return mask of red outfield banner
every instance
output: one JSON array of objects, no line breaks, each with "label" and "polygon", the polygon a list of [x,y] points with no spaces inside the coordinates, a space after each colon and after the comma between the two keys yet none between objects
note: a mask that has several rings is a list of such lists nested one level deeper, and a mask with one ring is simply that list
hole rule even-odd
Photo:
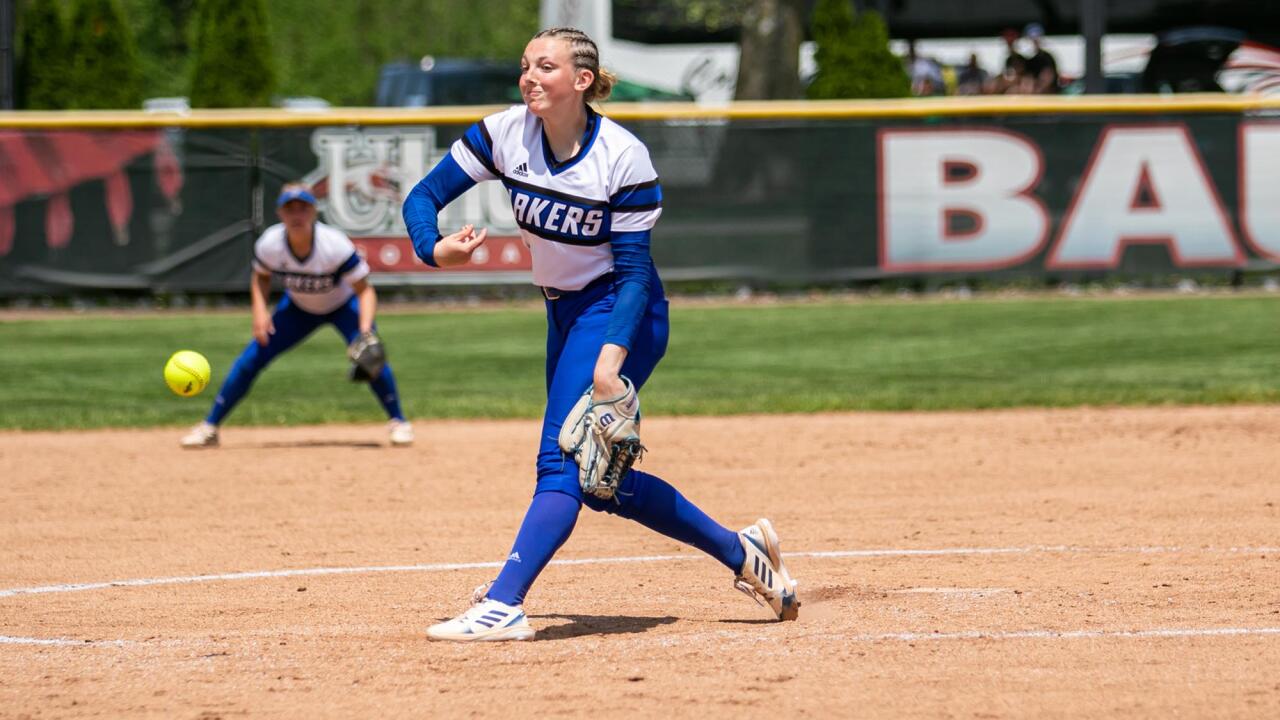
[{"label": "red outfield banner", "polygon": [[1128,248],[1141,245],[1161,246],[1174,268],[1240,268],[1249,260],[1246,247],[1262,259],[1280,259],[1280,122],[1245,122],[1238,125],[1237,197],[1240,234],[1187,124],[1179,122],[1103,125],[1058,222],[1038,191],[1048,170],[1042,147],[1023,134],[1002,128],[886,129],[877,133],[879,267],[890,272],[913,273],[999,270],[1019,266],[1039,256],[1046,271],[1118,270]]},{"label": "red outfield banner", "polygon": [[[415,253],[410,240],[406,237],[357,237],[353,239],[358,251],[368,262],[372,271],[376,273],[391,273],[424,272],[437,270],[419,259]],[[529,249],[520,236],[490,237],[475,251],[469,264],[456,268],[450,268],[448,272],[504,272],[531,271],[532,265]]]},{"label": "red outfield banner", "polygon": [[[874,117],[785,117],[703,121],[653,118],[624,122],[648,147],[663,187],[663,215],[653,234],[653,258],[667,278],[797,282],[859,281],[937,276],[1054,281],[1109,276],[1141,277],[1274,270],[1280,262],[1280,119],[1230,110],[1173,113],[1103,110],[1090,112]],[[9,170],[0,186],[0,295],[67,294],[97,289],[155,292],[243,291],[247,286],[252,242],[275,219],[272,200],[284,182],[301,178],[314,187],[323,221],[344,230],[388,284],[471,284],[528,282],[531,262],[502,182],[484,182],[468,190],[439,214],[445,232],[469,224],[489,230],[489,239],[467,267],[437,270],[416,259],[401,218],[402,201],[466,128],[456,125],[169,128],[141,130],[10,130],[0,132],[0,166]]]}]

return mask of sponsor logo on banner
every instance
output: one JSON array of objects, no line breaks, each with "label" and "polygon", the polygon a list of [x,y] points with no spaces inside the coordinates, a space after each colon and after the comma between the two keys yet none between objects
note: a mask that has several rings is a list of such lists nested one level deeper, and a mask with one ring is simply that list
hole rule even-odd
[{"label": "sponsor logo on banner", "polygon": [[[380,128],[321,128],[312,133],[311,144],[318,166],[303,178],[314,190],[321,220],[347,232],[374,272],[411,272],[434,270],[416,256],[402,220],[402,205],[407,194],[449,150],[437,149],[435,128],[416,126]],[[467,224],[489,229],[489,237],[467,266],[450,271],[529,271],[532,257],[519,234],[507,192],[500,183],[486,182],[473,187],[440,212],[439,227],[446,233]]]}]

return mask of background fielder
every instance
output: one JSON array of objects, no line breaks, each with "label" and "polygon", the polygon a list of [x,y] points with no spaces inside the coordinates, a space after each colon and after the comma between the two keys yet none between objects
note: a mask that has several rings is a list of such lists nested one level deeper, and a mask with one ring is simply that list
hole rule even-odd
[{"label": "background fielder", "polygon": [[[317,221],[316,201],[306,184],[292,183],[285,185],[277,201],[277,214],[282,222],[266,229],[254,245],[253,276],[250,285],[254,336],[234,364],[218,394],[207,417],[180,441],[185,448],[213,447],[219,443],[219,425],[247,393],[259,373],[279,355],[296,345],[324,323],[333,325],[349,345],[375,331],[376,292],[366,280],[371,268],[356,252],[353,242],[340,230]],[[369,385],[389,418],[390,443],[400,446],[412,444],[414,437],[412,427],[404,418],[390,364],[384,364]],[[267,303],[272,275],[282,278],[286,291],[273,314],[268,314]]]}]

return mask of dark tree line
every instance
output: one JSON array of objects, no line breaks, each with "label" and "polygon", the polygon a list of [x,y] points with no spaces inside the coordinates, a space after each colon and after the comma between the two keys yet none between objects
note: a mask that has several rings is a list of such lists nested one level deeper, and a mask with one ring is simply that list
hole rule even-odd
[{"label": "dark tree line", "polygon": [[[19,0],[17,90],[20,109],[138,108],[144,97],[188,96],[193,107],[266,106],[277,96],[316,95],[336,105],[370,105],[380,65],[395,60],[419,60],[423,55],[515,59],[538,26],[538,0],[479,2],[472,0],[351,0],[319,3],[308,0]],[[853,13],[851,0],[816,0],[810,17],[806,17],[807,0],[675,0],[659,5],[712,27],[733,28],[743,48],[737,95],[743,99],[890,97],[906,95],[909,85],[900,62],[889,53],[884,22],[875,12]],[[806,91],[800,86],[797,59],[806,26],[817,45],[817,74]],[[643,3],[618,0],[620,7],[651,13]]]},{"label": "dark tree line", "polygon": [[364,105],[372,103],[379,68],[386,62],[405,59],[416,61],[425,55],[515,59],[538,26],[538,0],[479,2],[472,0],[346,0],[340,3],[298,0],[19,0],[17,36],[19,108],[33,109],[138,108],[143,97],[188,96],[194,107],[263,106],[278,96],[316,95],[338,105]]}]

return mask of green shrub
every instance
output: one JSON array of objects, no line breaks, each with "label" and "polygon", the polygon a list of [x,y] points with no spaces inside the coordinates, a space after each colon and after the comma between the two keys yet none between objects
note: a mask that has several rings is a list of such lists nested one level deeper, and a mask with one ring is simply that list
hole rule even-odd
[{"label": "green shrub", "polygon": [[66,81],[71,71],[65,26],[57,3],[41,0],[35,0],[26,4],[19,20],[19,53],[15,77],[16,107],[20,109],[45,110],[62,109],[69,106],[68,86]]},{"label": "green shrub", "polygon": [[70,59],[71,71],[67,79],[69,107],[89,109],[134,109],[139,107],[142,99],[139,64],[134,40],[117,0],[77,0],[72,17],[68,55]]},{"label": "green shrub", "polygon": [[[220,108],[237,107],[257,107],[269,105],[275,80],[275,74],[266,13],[262,0],[202,0],[197,11],[194,69],[190,97],[192,107]],[[299,18],[297,22],[306,23],[306,18]]]},{"label": "green shrub", "polygon": [[815,54],[816,73],[806,92],[810,99],[869,98],[907,97],[910,91],[910,82],[902,62],[888,50],[888,32],[882,17],[875,11],[865,11],[856,17],[849,0],[818,0],[813,12],[811,29],[817,48]]}]

